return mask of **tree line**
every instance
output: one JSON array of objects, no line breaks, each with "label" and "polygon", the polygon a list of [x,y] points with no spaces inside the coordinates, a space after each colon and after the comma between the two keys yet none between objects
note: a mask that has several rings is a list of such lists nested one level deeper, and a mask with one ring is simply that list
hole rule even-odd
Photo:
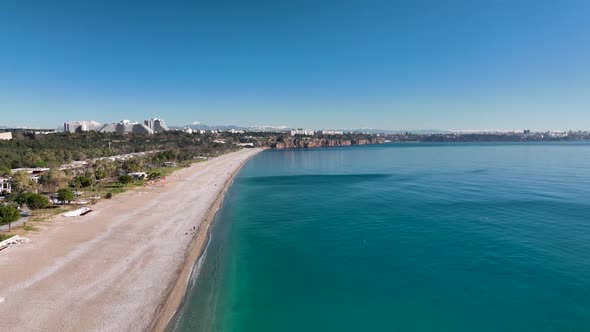
[{"label": "tree line", "polygon": [[8,174],[9,169],[28,167],[44,167],[55,168],[61,165],[75,161],[139,152],[158,150],[166,151],[163,155],[158,156],[163,159],[187,160],[197,156],[217,153],[232,149],[231,145],[218,144],[212,141],[216,138],[212,135],[189,134],[173,131],[151,135],[122,135],[111,133],[86,132],[82,133],[27,134],[17,133],[13,140],[0,141],[0,176]]}]

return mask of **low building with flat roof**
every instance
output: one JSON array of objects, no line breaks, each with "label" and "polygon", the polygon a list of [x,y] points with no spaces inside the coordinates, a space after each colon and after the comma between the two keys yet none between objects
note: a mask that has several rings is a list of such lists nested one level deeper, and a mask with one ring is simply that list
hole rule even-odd
[{"label": "low building with flat roof", "polygon": [[42,174],[50,170],[50,168],[15,168],[17,169],[12,169],[11,171],[13,174],[19,172],[24,172],[28,174],[37,175]]}]

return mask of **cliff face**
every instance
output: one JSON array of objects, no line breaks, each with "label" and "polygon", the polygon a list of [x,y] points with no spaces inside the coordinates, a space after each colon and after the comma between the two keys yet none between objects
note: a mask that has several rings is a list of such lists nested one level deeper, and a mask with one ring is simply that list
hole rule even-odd
[{"label": "cliff face", "polygon": [[319,138],[297,137],[284,138],[282,141],[277,141],[270,144],[270,148],[280,149],[303,148],[317,148],[326,147],[349,146],[356,145],[379,144],[384,142],[384,139],[380,138],[358,139],[331,139]]}]

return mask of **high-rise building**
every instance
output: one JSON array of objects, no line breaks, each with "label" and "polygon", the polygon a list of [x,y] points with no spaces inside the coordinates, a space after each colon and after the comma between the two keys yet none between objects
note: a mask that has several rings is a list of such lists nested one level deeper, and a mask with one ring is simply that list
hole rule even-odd
[{"label": "high-rise building", "polygon": [[94,131],[98,129],[100,125],[101,124],[95,121],[77,121],[75,122],[65,122],[64,125],[64,132],[74,133],[90,131]]},{"label": "high-rise building", "polygon": [[98,131],[101,133],[117,133],[122,135],[129,134],[153,134],[153,130],[146,126],[146,125],[135,122],[131,122],[128,120],[123,120],[118,123],[107,124],[101,127]]},{"label": "high-rise building", "polygon": [[145,122],[143,123],[154,132],[158,133],[167,131],[171,130],[166,126],[164,120],[157,118],[151,118],[153,119],[143,121]]}]

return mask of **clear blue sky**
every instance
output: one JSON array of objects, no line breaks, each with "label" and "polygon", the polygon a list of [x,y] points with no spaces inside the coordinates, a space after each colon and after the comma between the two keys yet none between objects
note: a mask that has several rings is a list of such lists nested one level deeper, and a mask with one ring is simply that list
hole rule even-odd
[{"label": "clear blue sky", "polygon": [[144,1],[0,1],[0,125],[55,126],[66,120],[91,120],[110,123],[121,119],[138,120],[157,115],[178,126],[195,121],[211,124],[280,125],[315,128],[484,129],[590,129],[590,1],[409,0],[405,1],[198,1],[149,3]]}]

